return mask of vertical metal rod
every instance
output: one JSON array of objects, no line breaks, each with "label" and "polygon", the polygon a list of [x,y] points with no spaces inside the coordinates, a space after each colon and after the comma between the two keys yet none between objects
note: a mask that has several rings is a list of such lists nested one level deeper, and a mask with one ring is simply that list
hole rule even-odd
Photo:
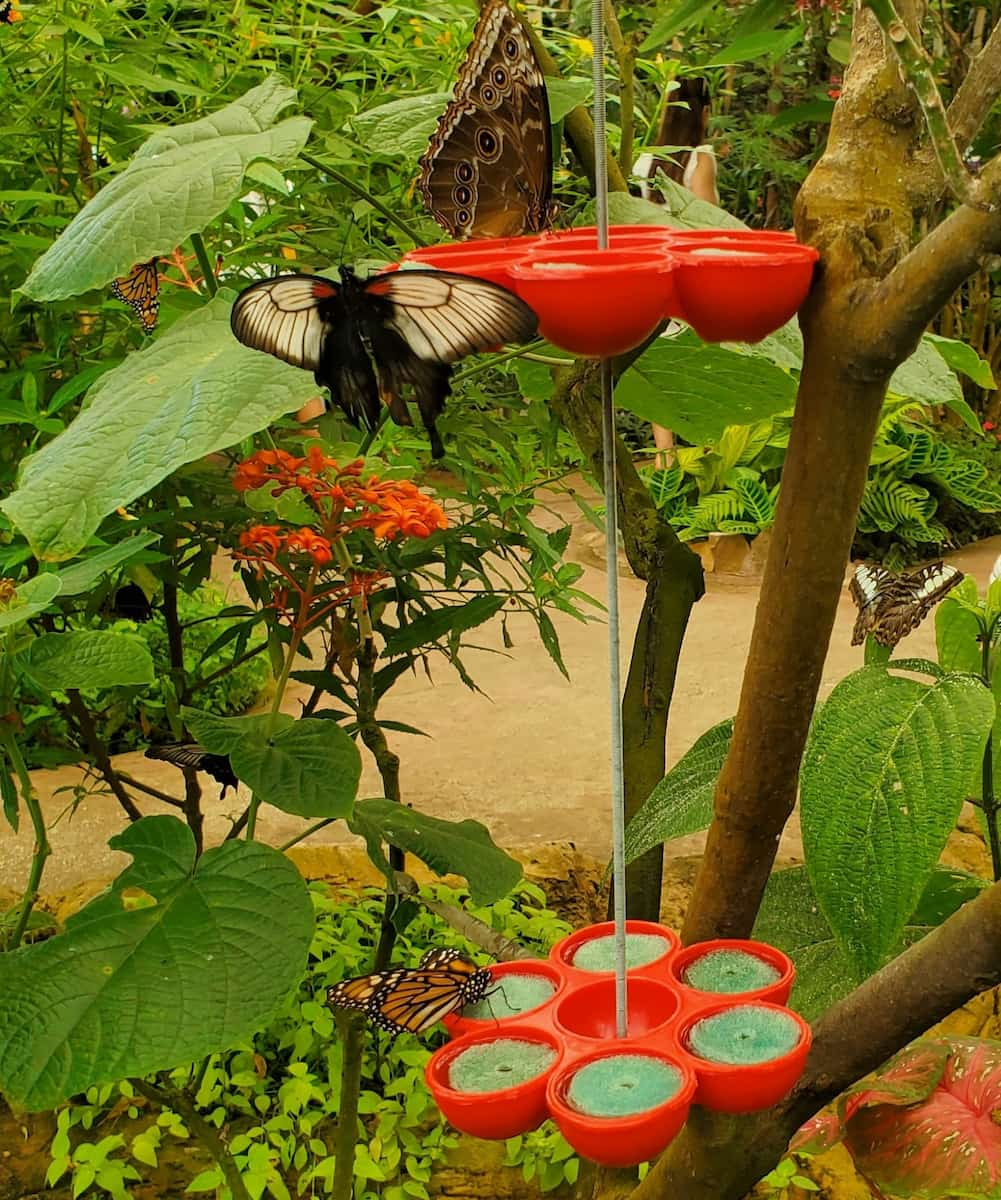
[{"label": "vertical metal rod", "polygon": [[[602,358],[600,369],[602,411],[608,628],[613,854],[613,913],[615,928],[615,999],[617,1036],[624,1037],[628,1034],[626,962],[623,738],[621,704],[619,605],[617,572],[618,556],[617,483],[611,362]],[[599,250],[608,247],[608,203],[604,15],[604,0],[592,0],[592,21],[596,219]]]},{"label": "vertical metal rod", "polygon": [[594,132],[596,221],[598,232],[598,248],[603,249],[608,247],[608,199],[606,109],[604,14],[604,0],[592,0],[593,92],[593,122]]},{"label": "vertical metal rod", "polygon": [[628,1033],[626,963],[626,903],[624,834],[625,824],[624,799],[623,738],[621,705],[619,600],[617,575],[618,559],[617,481],[611,361],[603,358],[600,365],[601,377],[605,512],[609,681],[610,739],[612,799],[613,883],[613,914],[615,929],[616,1028],[618,1037],[625,1037]]}]

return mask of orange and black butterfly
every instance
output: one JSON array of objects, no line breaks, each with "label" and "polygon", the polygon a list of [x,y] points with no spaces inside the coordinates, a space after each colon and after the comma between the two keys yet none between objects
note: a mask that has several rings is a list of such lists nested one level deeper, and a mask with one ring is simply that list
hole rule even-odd
[{"label": "orange and black butterfly", "polygon": [[0,0],[0,24],[13,24],[23,19],[23,14],[18,11],[17,4],[17,0]]},{"label": "orange and black butterfly", "polygon": [[156,326],[159,309],[159,286],[158,259],[154,258],[147,262],[136,265],[127,276],[116,279],[112,284],[111,290],[115,297],[133,309],[138,316],[144,333],[151,333]]},{"label": "orange and black butterfly", "polygon": [[425,954],[417,968],[398,968],[342,981],[327,990],[327,1005],[361,1011],[377,1026],[395,1035],[403,1032],[420,1033],[430,1028],[452,1011],[483,999],[491,983],[490,969],[478,967],[458,951],[450,949],[433,949]]}]

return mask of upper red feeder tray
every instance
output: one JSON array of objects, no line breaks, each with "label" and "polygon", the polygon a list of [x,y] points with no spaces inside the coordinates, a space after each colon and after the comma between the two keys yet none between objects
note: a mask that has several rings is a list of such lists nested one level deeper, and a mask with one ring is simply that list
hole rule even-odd
[{"label": "upper red feeder tray", "polygon": [[673,316],[687,322],[707,341],[757,341],[784,324],[798,309],[809,289],[818,252],[785,232],[732,230],[681,231],[659,226],[611,226],[608,249],[599,250],[594,226],[525,237],[450,243],[413,251],[404,256],[408,262],[487,279],[518,293],[538,314],[540,333],[556,345],[578,355],[601,357],[619,354],[645,341],[661,322]]},{"label": "upper red feeder tray", "polygon": [[693,1102],[727,1112],[747,1112],[769,1107],[787,1094],[803,1071],[811,1040],[809,1025],[785,1006],[795,974],[790,959],[773,947],[755,941],[713,941],[681,949],[676,934],[662,926],[644,921],[627,921],[627,1037],[616,1038],[613,922],[594,925],[559,941],[546,960],[521,960],[490,967],[496,988],[476,1006],[476,1016],[454,1014],[444,1020],[454,1039],[433,1054],[425,1075],[439,1109],[456,1128],[479,1137],[501,1139],[527,1132],[551,1116],[575,1150],[589,1159],[611,1167],[632,1165],[653,1158],[679,1133]]}]

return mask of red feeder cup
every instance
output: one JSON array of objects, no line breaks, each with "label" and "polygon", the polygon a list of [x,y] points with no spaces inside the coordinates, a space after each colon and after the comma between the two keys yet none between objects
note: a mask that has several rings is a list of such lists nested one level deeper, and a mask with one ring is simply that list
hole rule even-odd
[{"label": "red feeder cup", "polygon": [[[541,1005],[549,1002],[563,989],[565,982],[563,975],[551,964],[542,960],[518,960],[492,965],[489,970],[493,982],[486,996],[474,1007],[484,1015],[470,1016],[463,1009],[448,1015],[442,1021],[451,1036],[480,1031],[495,1031],[506,1022],[518,1021],[523,1015],[535,1012]],[[541,980],[550,986],[549,995],[527,1008],[517,1007],[524,997],[525,990],[510,981],[527,978]]]},{"label": "red feeder cup", "polygon": [[675,284],[681,315],[704,340],[756,342],[780,327],[796,313],[809,290],[818,253],[814,248],[796,244],[765,246],[755,243],[752,235],[741,244],[720,241],[673,247],[679,263],[675,276]]},{"label": "red feeder cup", "polygon": [[[791,960],[775,947],[756,941],[736,939],[719,939],[712,942],[691,945],[681,950],[671,961],[671,974],[680,987],[697,993],[703,1001],[709,1002],[732,996],[743,1002],[762,1000],[781,1005],[787,1003],[795,976],[795,969]],[[741,957],[748,961],[743,964],[739,961]],[[752,986],[740,987],[743,982]]]},{"label": "red feeder cup", "polygon": [[[502,1036],[495,1030],[470,1034],[449,1043],[434,1053],[425,1068],[425,1078],[440,1110],[457,1129],[481,1138],[504,1139],[537,1128],[548,1116],[546,1089],[548,1081],[560,1060],[563,1051],[556,1037],[544,1029],[525,1025],[507,1027]],[[518,1045],[547,1048],[553,1056],[541,1072],[511,1087],[491,1090],[468,1090],[455,1086],[454,1069],[463,1056],[482,1047],[488,1051],[500,1041],[515,1043],[510,1050],[512,1065],[517,1061]],[[493,1071],[494,1076],[500,1076],[504,1067]]]},{"label": "red feeder cup", "polygon": [[[698,1081],[696,1102],[717,1111],[744,1113],[771,1107],[788,1093],[803,1072],[812,1040],[811,1028],[797,1013],[777,1005],[758,1001],[739,1005],[719,1004],[704,1009],[684,1022],[679,1033],[680,1045],[693,1059]],[[751,1025],[762,1017],[790,1026],[798,1037],[794,1045],[785,1052],[758,1062],[717,1061],[697,1049],[699,1028],[717,1020],[730,1020],[734,1025],[745,1012]],[[719,1041],[721,1046],[735,1043],[734,1031],[727,1031]]]},{"label": "red feeder cup", "polygon": [[555,344],[580,356],[607,357],[619,354],[643,342],[655,329],[673,303],[672,273],[675,261],[662,252],[653,254],[641,248],[619,250],[541,249],[510,267],[516,293],[538,313],[540,333]]},{"label": "red feeder cup", "polygon": [[[554,1072],[547,1085],[547,1100],[551,1114],[562,1134],[577,1153],[604,1166],[623,1167],[650,1160],[667,1147],[685,1123],[697,1085],[695,1073],[687,1064],[651,1048],[624,1050],[618,1045],[608,1045]],[[614,1116],[617,1100],[628,1094],[625,1089],[635,1084],[636,1103],[641,1104],[651,1089],[642,1075],[651,1073],[660,1070],[669,1081],[669,1094],[659,1103],[648,1103],[636,1111]],[[592,1085],[593,1090],[602,1089],[606,1116],[591,1111],[575,1095],[575,1084],[608,1062],[612,1069],[603,1077],[599,1076]]]}]

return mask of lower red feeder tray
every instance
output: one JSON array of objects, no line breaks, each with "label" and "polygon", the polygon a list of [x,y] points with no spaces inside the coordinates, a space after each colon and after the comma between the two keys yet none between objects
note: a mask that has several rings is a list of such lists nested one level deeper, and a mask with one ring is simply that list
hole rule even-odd
[{"label": "lower red feeder tray", "polygon": [[604,357],[619,354],[644,342],[663,320],[684,319],[707,341],[757,341],[790,320],[807,295],[818,254],[814,248],[798,244],[792,234],[749,230],[680,231],[660,226],[612,226],[607,249],[598,249],[595,227],[513,238],[452,243],[411,251],[405,261],[491,280],[517,293],[538,314],[540,333],[556,345],[581,356]]},{"label": "lower red feeder tray", "polygon": [[548,960],[518,960],[490,968],[496,986],[471,1014],[453,1014],[444,1021],[454,1039],[434,1053],[425,1071],[428,1085],[443,1114],[456,1128],[483,1138],[506,1138],[534,1128],[551,1116],[578,1154],[604,1165],[627,1166],[653,1158],[679,1133],[693,1101],[721,1111],[746,1112],[769,1107],[787,1094],[802,1073],[811,1041],[810,1027],[786,1006],[795,973],[790,959],[773,947],[755,941],[721,940],[681,949],[675,932],[653,922],[627,921],[627,1037],[616,1038],[613,923],[608,922],[575,932],[554,945]]}]

